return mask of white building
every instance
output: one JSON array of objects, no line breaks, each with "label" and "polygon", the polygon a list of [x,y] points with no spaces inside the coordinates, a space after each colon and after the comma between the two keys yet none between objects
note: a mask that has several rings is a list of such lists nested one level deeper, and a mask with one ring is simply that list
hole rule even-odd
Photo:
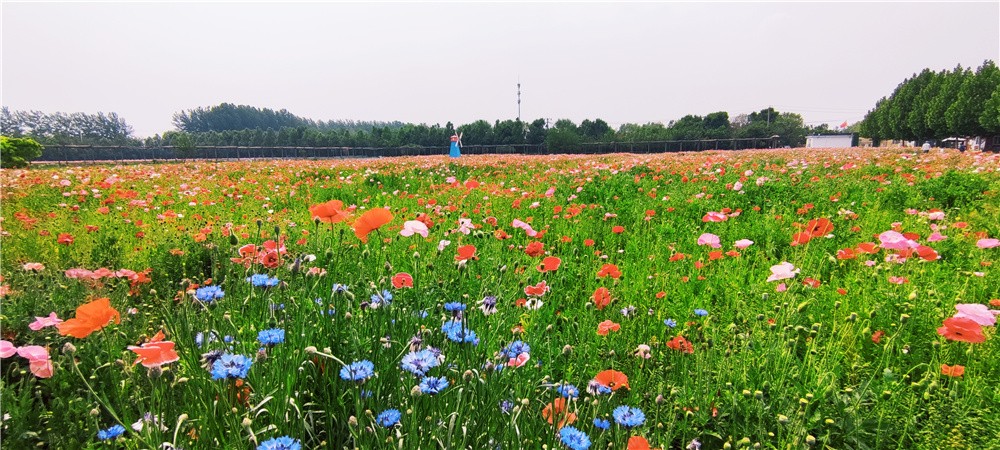
[{"label": "white building", "polygon": [[806,148],[848,148],[852,147],[853,138],[853,134],[844,134],[842,135],[815,135],[806,137]]}]

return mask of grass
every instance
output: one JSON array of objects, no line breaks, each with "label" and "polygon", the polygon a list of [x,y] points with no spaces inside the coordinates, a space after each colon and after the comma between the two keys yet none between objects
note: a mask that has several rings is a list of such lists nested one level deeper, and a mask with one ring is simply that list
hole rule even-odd
[{"label": "grass", "polygon": [[[936,332],[960,303],[998,304],[997,249],[980,249],[976,241],[1000,235],[997,155],[913,154],[904,150],[789,150],[664,155],[423,158],[352,161],[241,162],[51,168],[0,172],[3,183],[2,338],[15,346],[40,345],[48,350],[54,368],[51,378],[34,376],[26,359],[15,355],[2,361],[3,438],[13,448],[253,448],[285,435],[311,448],[558,448],[561,436],[542,412],[569,383],[581,392],[565,404],[593,448],[624,448],[631,436],[644,436],[656,448],[683,448],[696,440],[706,448],[999,448],[1000,366],[994,327],[984,327],[987,340],[976,344],[947,340]],[[105,296],[122,317],[82,339],[61,335],[56,328],[28,329],[35,316],[76,317],[76,307]],[[349,225],[314,222],[308,207],[333,199],[363,211],[387,206],[395,217],[361,242]],[[940,260],[896,259],[890,249],[843,260],[837,251],[875,241],[895,224],[938,253]],[[420,378],[400,368],[411,348],[438,348],[444,361],[426,374],[447,379],[449,386],[437,394],[421,394]],[[245,378],[215,380],[202,358],[213,350],[245,355],[254,361]],[[179,360],[148,370],[128,348],[149,340],[160,330],[175,347]],[[282,241],[288,250],[272,268],[234,262],[241,246]],[[627,374],[630,387],[602,395],[587,393],[588,382],[608,368]],[[443,306],[463,302],[462,326],[475,332],[477,343],[451,341],[441,327],[454,318]],[[149,271],[147,278],[72,279],[66,269]],[[808,221],[829,218],[834,231],[794,247],[789,243]],[[341,379],[343,365],[370,360],[376,374],[362,382]],[[617,424],[611,411],[622,405],[641,409],[646,421],[635,428]],[[527,364],[515,368],[501,351],[518,339],[531,346]],[[399,235],[403,223],[422,214],[432,223],[429,237]],[[221,287],[226,296],[209,304],[194,299],[192,285]],[[792,279],[767,282],[771,267],[787,260],[800,270]],[[285,342],[265,347],[256,340],[260,330],[283,328]],[[721,260],[696,241],[704,232],[721,238]],[[258,289],[246,280],[255,273],[277,277],[280,285]],[[603,285],[614,298],[608,308],[596,309],[591,296]],[[375,418],[389,408],[402,412],[399,424],[384,428]],[[538,307],[524,289],[543,281],[549,286]],[[558,270],[543,273],[536,269],[546,255],[562,259]],[[117,424],[126,428],[122,437],[101,441],[97,433]],[[414,287],[396,289],[390,280],[403,271],[413,277]],[[487,295],[498,298],[495,314],[486,315],[477,307]],[[475,245],[477,258],[457,262],[457,247]],[[517,218],[545,235],[533,238],[511,224]],[[597,277],[605,263],[618,266],[621,278]],[[941,364],[965,366],[961,377],[943,376]],[[691,343],[690,354],[667,345],[679,335]],[[604,337],[596,332],[606,319],[621,326]],[[149,413],[158,420],[135,431],[131,426]],[[725,222],[703,222],[708,212],[725,212]],[[392,294],[391,303],[371,308],[383,290]],[[541,241],[544,254],[527,255],[526,246]],[[459,230],[461,217],[475,225],[466,235]],[[929,242],[933,226],[948,239]],[[733,249],[740,238],[755,241],[746,249]],[[612,422],[605,432],[593,425],[597,418]],[[641,344],[649,347],[649,359],[635,355]],[[73,236],[69,245],[56,242],[62,232]],[[43,263],[40,271],[23,269],[25,263]]]}]

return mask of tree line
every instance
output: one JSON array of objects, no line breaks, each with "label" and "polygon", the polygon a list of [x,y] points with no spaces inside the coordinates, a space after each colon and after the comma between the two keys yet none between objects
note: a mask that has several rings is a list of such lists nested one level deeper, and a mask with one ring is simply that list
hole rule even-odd
[{"label": "tree line", "polygon": [[578,124],[568,119],[552,120],[538,119],[528,122],[516,120],[477,121],[456,126],[451,123],[430,125],[398,122],[354,121],[316,121],[296,116],[287,111],[224,103],[216,106],[182,111],[174,115],[175,130],[143,139],[133,138],[132,127],[115,114],[44,114],[34,111],[10,111],[4,107],[2,135],[32,137],[45,145],[64,144],[120,145],[154,148],[169,146],[184,148],[230,146],[265,147],[433,147],[446,146],[450,136],[461,130],[464,145],[508,146],[517,145],[545,145],[549,151],[565,151],[589,142],[634,142],[696,140],[770,139],[773,135],[778,146],[802,146],[808,133],[826,134],[850,132],[854,129],[831,130],[825,125],[809,128],[798,114],[768,108],[730,118],[729,112],[719,111],[702,116],[690,114],[669,123],[624,124],[616,129],[600,118],[584,120]]},{"label": "tree line", "polygon": [[959,65],[952,70],[933,71],[925,69],[900,83],[889,97],[880,99],[859,124],[858,128],[860,135],[878,140],[894,139],[899,140],[920,141],[959,137],[983,136],[1000,134],[1000,70],[993,61],[987,60],[974,71]]}]

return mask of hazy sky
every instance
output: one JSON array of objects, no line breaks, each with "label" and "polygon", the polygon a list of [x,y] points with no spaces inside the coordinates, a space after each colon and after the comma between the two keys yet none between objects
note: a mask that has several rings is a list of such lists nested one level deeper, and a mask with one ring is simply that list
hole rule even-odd
[{"label": "hazy sky", "polygon": [[171,117],[176,111],[226,102],[281,109],[312,119],[396,120],[428,124],[516,118],[516,81],[522,84],[521,118],[582,119],[600,117],[616,127],[627,122],[667,122],[682,116],[724,110],[732,116],[768,107],[799,113],[811,124],[860,120],[880,97],[889,95],[901,80],[925,68],[950,69],[958,65],[977,67],[986,59],[1000,60],[1000,2],[960,3],[491,3],[298,3],[2,3],[2,104],[13,109],[74,112],[116,112],[133,125],[139,137],[172,129]]}]

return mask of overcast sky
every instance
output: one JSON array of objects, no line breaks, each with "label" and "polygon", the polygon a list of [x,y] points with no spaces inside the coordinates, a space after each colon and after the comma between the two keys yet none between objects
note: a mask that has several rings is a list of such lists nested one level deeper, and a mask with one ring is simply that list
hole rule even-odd
[{"label": "overcast sky", "polygon": [[958,3],[577,3],[273,4],[251,3],[5,3],[2,7],[2,104],[13,109],[73,112],[118,112],[143,137],[172,129],[173,112],[225,102],[288,110],[296,115],[316,119],[395,120],[428,124],[516,118],[516,83],[521,79],[521,118],[583,119],[600,117],[615,127],[628,122],[665,122],[687,115],[726,110],[732,116],[768,107],[800,113],[809,124],[859,121],[880,97],[889,95],[902,80],[923,68],[950,69],[958,65],[977,67],[986,59],[1000,60],[1000,2]]}]

